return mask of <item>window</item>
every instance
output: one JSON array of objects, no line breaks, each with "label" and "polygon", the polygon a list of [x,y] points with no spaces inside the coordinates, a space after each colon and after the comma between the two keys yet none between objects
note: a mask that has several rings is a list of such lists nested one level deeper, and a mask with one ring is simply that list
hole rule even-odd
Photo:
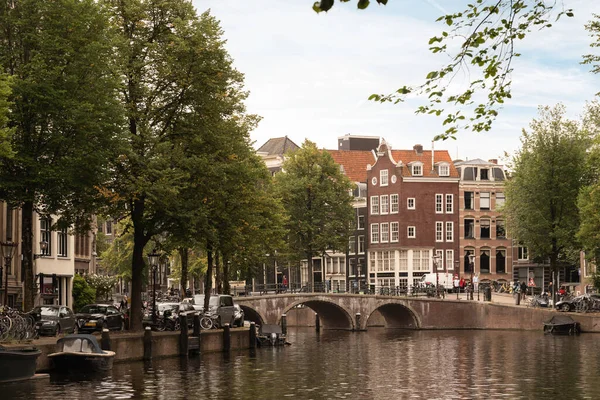
[{"label": "window", "polygon": [[505,194],[503,193],[496,193],[496,205],[495,203],[496,209],[503,207],[505,203]]},{"label": "window", "polygon": [[351,254],[355,254],[356,252],[356,239],[354,236],[350,236],[349,239],[349,253]]},{"label": "window", "polygon": [[364,230],[365,228],[365,216],[363,215],[359,215],[358,218],[358,230]]},{"label": "window", "polygon": [[377,224],[371,224],[371,243],[378,243],[379,241],[379,225]]},{"label": "window", "polygon": [[438,168],[439,168],[439,176],[449,176],[449,165],[445,164],[440,164]]},{"label": "window", "polygon": [[413,271],[429,271],[430,267],[430,250],[413,250]]},{"label": "window", "polygon": [[371,214],[374,215],[379,214],[379,197],[377,196],[371,196]]},{"label": "window", "polygon": [[12,242],[13,238],[13,209],[11,208],[7,205],[6,214],[6,233],[5,238],[6,236],[6,241],[11,242]]},{"label": "window", "polygon": [[387,223],[381,223],[380,230],[380,242],[385,243],[389,242],[389,224]]},{"label": "window", "polygon": [[52,220],[49,216],[48,218],[42,218],[40,221],[41,240],[47,243],[46,249],[41,252],[43,256],[50,256],[52,253],[51,248],[52,250],[51,232]]},{"label": "window", "polygon": [[445,251],[437,249],[439,250],[436,250],[436,256],[438,257],[437,266],[436,264],[434,259],[434,268],[438,270],[443,270],[444,268],[444,252]]},{"label": "window", "polygon": [[412,175],[415,176],[422,176],[422,164],[418,163],[412,165]]},{"label": "window", "polygon": [[58,244],[57,251],[57,255],[60,257],[67,257],[68,255],[68,250],[67,246],[68,242],[68,237],[66,228],[63,228],[57,231],[57,240]]},{"label": "window", "polygon": [[474,192],[464,192],[464,206],[465,210],[473,210],[474,208],[474,200],[473,202],[474,196]]},{"label": "window", "polygon": [[483,239],[489,239],[490,237],[490,226],[491,224],[489,219],[481,219],[480,222],[480,238]]},{"label": "window", "polygon": [[390,194],[391,213],[398,213],[399,209],[399,199],[398,194],[392,194],[391,196]]},{"label": "window", "polygon": [[360,254],[364,254],[365,252],[365,238],[363,235],[359,235],[358,238],[358,253]]},{"label": "window", "polygon": [[399,271],[408,271],[408,251],[406,250],[400,250],[399,253]]},{"label": "window", "polygon": [[473,239],[474,237],[474,219],[464,219],[465,239]]},{"label": "window", "polygon": [[407,229],[407,234],[408,238],[416,238],[416,227],[414,226],[409,226]]},{"label": "window", "polygon": [[490,193],[488,192],[481,192],[480,195],[480,209],[484,209],[489,210],[490,208]]},{"label": "window", "polygon": [[489,180],[489,169],[485,169],[484,168],[480,169],[480,180]]},{"label": "window", "polygon": [[446,222],[446,241],[449,242],[453,242],[453,222]]},{"label": "window", "polygon": [[446,269],[449,270],[453,270],[454,268],[454,254],[453,250],[446,250]]},{"label": "window", "polygon": [[528,252],[528,248],[525,246],[519,245],[518,250],[518,260],[527,260],[529,259]]},{"label": "window", "polygon": [[397,222],[392,222],[390,223],[391,233],[391,242],[398,242],[399,238],[399,223]]},{"label": "window", "polygon": [[474,271],[474,264],[476,263],[471,264],[470,261],[470,255],[474,255],[474,250],[470,249],[465,249],[464,264],[464,269],[465,273],[473,273]]},{"label": "window", "polygon": [[443,242],[443,222],[439,221],[437,221],[436,224],[436,242]]},{"label": "window", "polygon": [[443,213],[443,195],[441,194],[436,194],[435,197],[435,212],[438,213]]},{"label": "window", "polygon": [[356,183],[356,185],[352,192],[353,197],[358,198],[366,198],[367,194],[367,187],[366,183]]},{"label": "window", "polygon": [[480,255],[480,272],[483,273],[490,273],[490,250],[481,250]]},{"label": "window", "polygon": [[106,221],[106,235],[112,235],[112,221]]},{"label": "window", "polygon": [[380,203],[381,205],[380,210],[380,214],[388,214],[389,212],[389,197],[386,195],[382,195],[380,198]]},{"label": "window", "polygon": [[496,273],[501,274],[507,273],[506,272],[506,250],[502,249],[497,249],[496,254]]},{"label": "window", "polygon": [[386,169],[380,171],[380,186],[388,186],[388,170]]},{"label": "window", "polygon": [[496,220],[496,238],[506,238],[505,222],[502,220]]},{"label": "window", "polygon": [[415,198],[408,198],[407,201],[407,208],[411,210],[414,210],[416,207]]},{"label": "window", "polygon": [[446,213],[452,214],[453,212],[453,195],[451,194],[446,194]]}]

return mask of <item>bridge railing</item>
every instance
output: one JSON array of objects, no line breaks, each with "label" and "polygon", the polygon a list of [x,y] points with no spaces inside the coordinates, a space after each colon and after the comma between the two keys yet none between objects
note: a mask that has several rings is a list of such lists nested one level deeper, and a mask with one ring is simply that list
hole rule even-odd
[{"label": "bridge railing", "polygon": [[[292,283],[285,285],[278,283],[247,285],[244,289],[238,288],[232,289],[232,295],[237,296],[262,295],[292,294],[299,293],[344,293],[389,296],[402,296],[406,297],[413,296],[425,296],[432,297],[438,295],[434,286],[422,287],[417,285],[409,286],[370,286],[359,291],[355,288],[351,288],[347,292],[345,286],[333,285],[333,289],[329,283],[321,282],[323,283],[307,284],[302,285],[297,283]],[[443,288],[438,288],[438,292],[443,292]]]}]

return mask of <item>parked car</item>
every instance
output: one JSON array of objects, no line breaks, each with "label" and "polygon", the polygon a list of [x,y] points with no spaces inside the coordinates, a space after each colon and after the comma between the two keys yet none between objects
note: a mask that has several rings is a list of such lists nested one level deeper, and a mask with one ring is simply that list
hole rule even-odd
[{"label": "parked car", "polygon": [[61,333],[78,333],[78,328],[75,316],[69,307],[54,305],[46,305],[35,307],[30,313],[36,321],[35,327],[39,335],[48,335],[55,336]]},{"label": "parked car", "polygon": [[[234,327],[235,318],[234,311],[234,304],[233,297],[229,295],[219,294],[217,295],[211,295],[209,302],[209,310],[204,314],[209,314],[216,315],[218,324],[218,326],[222,326],[227,323]],[[204,302],[205,296],[201,294],[199,295],[193,295],[192,300],[193,308],[200,313],[204,313]]]},{"label": "parked car", "polygon": [[233,326],[236,327],[243,327],[244,325],[244,321],[245,317],[244,312],[239,304],[234,304],[234,321]]},{"label": "parked car", "polygon": [[[180,303],[172,302],[157,303],[157,322],[158,326],[156,328],[159,330],[180,330],[179,320],[179,316],[183,314],[187,316],[187,323],[188,327],[193,327],[193,315],[197,312],[194,308],[192,304],[185,302]],[[144,315],[143,320],[143,326],[152,326],[152,308],[150,307]]]},{"label": "parked car", "polygon": [[[574,311],[576,307],[575,304],[588,295],[582,295],[563,300],[557,301],[556,305],[556,309],[567,312],[570,311]],[[600,301],[600,294],[588,294],[591,298],[597,301]]]},{"label": "parked car", "polygon": [[111,305],[101,304],[91,304],[83,307],[76,315],[78,327],[80,332],[86,331],[87,332],[100,331],[105,328],[111,330],[123,330],[125,326],[124,315],[115,307]]}]

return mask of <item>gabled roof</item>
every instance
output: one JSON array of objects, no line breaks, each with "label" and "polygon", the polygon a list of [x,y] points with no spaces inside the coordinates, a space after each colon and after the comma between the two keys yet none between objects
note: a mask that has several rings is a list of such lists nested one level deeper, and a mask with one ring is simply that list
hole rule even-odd
[{"label": "gabled roof", "polygon": [[297,145],[286,136],[285,137],[275,138],[270,139],[257,150],[258,153],[262,153],[268,155],[283,155],[290,151],[293,151],[301,148]]},{"label": "gabled roof", "polygon": [[374,164],[375,160],[373,152],[369,151],[345,150],[325,150],[332,156],[335,162],[343,167],[343,171],[350,180],[354,182],[367,182],[367,165],[371,165]]},{"label": "gabled roof", "polygon": [[[397,162],[402,162],[401,176],[406,177],[412,177],[412,172],[407,165],[417,161],[423,163],[422,174],[423,177],[437,177],[439,176],[436,169],[432,168],[432,154],[431,150],[424,150],[419,154],[414,150],[393,150],[391,151],[393,159]],[[459,178],[459,175],[447,150],[434,150],[434,165],[444,161],[450,165],[450,173],[449,177],[454,178]]]},{"label": "gabled roof", "polygon": [[456,161],[455,164],[456,166],[471,165],[476,166],[474,165],[483,166],[498,166],[497,164],[477,158],[477,159],[468,160],[464,161]]}]

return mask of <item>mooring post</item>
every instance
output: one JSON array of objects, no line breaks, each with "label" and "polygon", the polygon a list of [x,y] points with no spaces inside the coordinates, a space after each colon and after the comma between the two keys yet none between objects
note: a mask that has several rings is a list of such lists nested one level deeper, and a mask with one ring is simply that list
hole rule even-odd
[{"label": "mooring post", "polygon": [[282,314],[281,321],[281,326],[282,332],[285,336],[287,333],[287,318],[286,314]]},{"label": "mooring post", "polygon": [[355,330],[358,331],[362,330],[361,329],[360,321],[361,317],[361,313],[356,313],[355,316],[356,326]]},{"label": "mooring post", "polygon": [[111,349],[111,341],[109,333],[109,329],[104,328],[102,331],[101,340],[101,349],[104,350],[110,351]]},{"label": "mooring post", "polygon": [[315,327],[317,332],[320,332],[320,321],[318,313],[315,313]]},{"label": "mooring post", "polygon": [[152,358],[152,336],[151,327],[147,326],[145,329],[143,339],[143,344],[144,348],[143,359],[146,360],[151,360]]},{"label": "mooring post", "polygon": [[250,324],[249,333],[249,345],[250,349],[252,349],[256,348],[256,326],[255,322],[251,322]]},{"label": "mooring post", "polygon": [[195,313],[193,317],[193,336],[198,337],[200,337],[200,329],[201,331],[200,322],[200,318],[199,314]]},{"label": "mooring post", "polygon": [[187,319],[186,315],[181,315],[179,316],[180,326],[180,355],[183,356],[187,356],[188,354],[189,349],[188,342],[189,338],[188,337],[188,330]]},{"label": "mooring post", "polygon": [[225,324],[224,326],[223,333],[223,349],[225,352],[229,352],[231,347],[231,336],[230,329],[231,329],[229,324]]}]

